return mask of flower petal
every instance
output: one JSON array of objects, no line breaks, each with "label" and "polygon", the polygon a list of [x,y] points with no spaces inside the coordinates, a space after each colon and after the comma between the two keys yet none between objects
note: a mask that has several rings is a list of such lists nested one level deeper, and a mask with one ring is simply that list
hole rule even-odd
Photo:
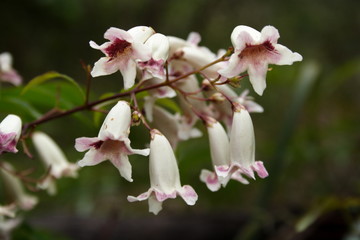
[{"label": "flower petal", "polygon": [[299,53],[295,52],[292,52],[291,50],[284,46],[280,44],[276,44],[278,45],[275,45],[275,51],[281,56],[275,61],[269,63],[280,65],[290,65],[294,63],[292,62],[302,61],[303,58],[302,57]]},{"label": "flower petal", "polygon": [[249,184],[249,181],[242,176],[242,174],[241,170],[239,170],[235,171],[231,176],[231,179],[238,181],[243,184],[247,184],[245,185]]},{"label": "flower petal", "polygon": [[162,191],[157,190],[155,189],[154,191],[156,198],[159,202],[162,202],[166,200],[167,199],[175,199],[177,195],[175,189],[174,191],[170,193],[166,193]]},{"label": "flower petal", "polygon": [[148,38],[154,34],[155,34],[155,30],[153,28],[145,26],[137,26],[132,28],[127,31],[133,38],[136,42],[137,41],[141,43],[144,43]]},{"label": "flower petal", "polygon": [[149,148],[143,149],[133,149],[130,145],[131,141],[127,138],[122,141],[124,142],[126,149],[127,147],[127,151],[131,154],[136,154],[144,156],[148,156],[150,154],[150,150]]},{"label": "flower petal", "polygon": [[149,212],[151,212],[156,215],[162,210],[162,202],[157,200],[155,196],[153,195],[151,195],[148,200],[149,208]]},{"label": "flower petal", "polygon": [[125,178],[127,181],[132,182],[133,180],[131,176],[132,176],[132,167],[129,161],[128,155],[123,153],[120,153],[116,155],[109,159],[112,163],[119,171],[121,176]]},{"label": "flower petal", "polygon": [[136,197],[132,196],[128,196],[127,199],[129,202],[142,201],[148,199],[153,191],[153,190],[151,187],[148,191],[141,194]]},{"label": "flower petal", "polygon": [[83,159],[78,162],[79,167],[90,166],[96,165],[106,160],[106,157],[98,151],[95,149],[91,149],[84,155]]},{"label": "flower petal", "polygon": [[95,146],[93,145],[100,141],[99,138],[95,137],[91,138],[85,137],[80,137],[82,138],[77,138],[75,141],[75,149],[80,152],[83,152]]},{"label": "flower petal", "polygon": [[124,40],[130,43],[133,42],[133,38],[132,37],[128,32],[118,28],[112,27],[105,32],[104,37],[104,38],[109,40],[112,41],[116,41],[114,40],[118,39]]},{"label": "flower petal", "polygon": [[256,161],[252,166],[251,168],[255,171],[256,171],[258,175],[260,178],[264,178],[268,176],[269,175],[265,167],[264,166],[262,161]]},{"label": "flower petal", "polygon": [[197,194],[194,190],[190,185],[185,185],[180,189],[178,191],[179,194],[187,204],[192,206],[193,205],[195,204],[198,199],[198,195]]},{"label": "flower petal", "polygon": [[119,65],[121,73],[122,73],[124,84],[124,89],[128,89],[132,87],[134,85],[136,76],[136,64],[134,60],[129,59],[128,61],[124,61]]},{"label": "flower petal", "polygon": [[95,63],[93,68],[91,72],[92,77],[95,77],[107,75],[111,74],[119,70],[119,65],[118,61],[115,60],[117,59],[112,59],[112,60],[108,57],[102,57]]},{"label": "flower petal", "polygon": [[278,39],[280,38],[279,32],[278,31],[275,27],[271,26],[265,26],[261,31],[261,37],[260,42],[263,42],[268,41],[273,44],[276,44]]},{"label": "flower petal", "polygon": [[201,172],[200,176],[200,180],[205,183],[209,190],[213,192],[217,191],[220,189],[221,185],[216,174],[217,173],[212,172],[208,170],[203,169]]},{"label": "flower petal", "polygon": [[268,69],[268,64],[255,64],[257,65],[250,64],[248,68],[249,79],[256,93],[261,96],[262,95],[264,90],[266,87],[266,76]]},{"label": "flower petal", "polygon": [[197,32],[191,32],[188,36],[187,40],[185,41],[187,42],[194,45],[198,45],[200,43],[201,39],[201,35]]},{"label": "flower petal", "polygon": [[260,40],[261,36],[260,32],[250,27],[242,25],[238,25],[240,26],[235,27],[231,35],[231,40],[235,50],[243,50],[246,46],[247,45],[253,45],[257,44]]},{"label": "flower petal", "polygon": [[244,61],[240,61],[242,60],[238,57],[239,52],[235,52],[235,53],[231,55],[230,60],[229,58],[228,63],[222,70],[221,68],[218,72],[219,74],[228,78],[234,77],[243,72],[246,70],[246,65]]}]

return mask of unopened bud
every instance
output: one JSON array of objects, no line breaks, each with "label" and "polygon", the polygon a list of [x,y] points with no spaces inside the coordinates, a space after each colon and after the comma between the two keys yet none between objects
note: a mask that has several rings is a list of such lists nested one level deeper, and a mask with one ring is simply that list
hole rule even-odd
[{"label": "unopened bud", "polygon": [[234,48],[233,47],[229,47],[226,52],[223,56],[223,57],[227,57],[233,54],[234,52]]},{"label": "unopened bud", "polygon": [[140,125],[141,121],[142,114],[138,111],[134,111],[132,114],[132,126],[136,126]]},{"label": "unopened bud", "polygon": [[209,99],[209,100],[217,102],[224,102],[222,101],[226,100],[223,94],[222,94],[218,92],[214,93]]},{"label": "unopened bud", "polygon": [[204,79],[202,83],[202,89],[205,91],[210,91],[212,89],[211,84],[208,79]]},{"label": "unopened bud", "polygon": [[244,77],[240,76],[234,76],[236,77],[228,78],[228,81],[229,85],[235,88],[239,88],[241,86],[240,84],[240,80]]}]

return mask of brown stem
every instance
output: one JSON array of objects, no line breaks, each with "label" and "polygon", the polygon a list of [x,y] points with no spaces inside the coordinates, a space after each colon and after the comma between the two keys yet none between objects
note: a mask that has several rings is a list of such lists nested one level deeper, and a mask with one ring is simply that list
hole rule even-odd
[{"label": "brown stem", "polygon": [[165,86],[170,86],[172,84],[189,76],[200,72],[205,69],[217,63],[225,60],[226,56],[225,55],[220,58],[198,69],[185,74],[174,79],[157,84],[141,88],[142,82],[139,83],[136,87],[131,90],[124,92],[116,94],[112,96],[91,102],[85,102],[85,104],[71,109],[66,111],[60,112],[60,113],[45,117],[43,117],[37,120],[24,124],[22,132],[24,136],[29,128],[33,128],[39,125],[54,119],[64,117],[71,114],[82,111],[87,110],[91,110],[95,106],[104,102],[127,96],[130,96],[137,93]]}]

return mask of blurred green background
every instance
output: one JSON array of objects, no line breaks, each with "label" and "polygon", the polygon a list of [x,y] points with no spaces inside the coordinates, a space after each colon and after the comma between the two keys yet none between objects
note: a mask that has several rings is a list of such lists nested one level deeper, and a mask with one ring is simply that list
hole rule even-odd
[{"label": "blurred green background", "polygon": [[[233,182],[218,192],[212,193],[197,179],[202,168],[211,168],[207,136],[181,143],[177,150],[177,155],[183,184],[192,184],[200,198],[195,206],[189,207],[179,199],[166,201],[162,212],[157,216],[149,215],[147,203],[128,203],[125,196],[143,193],[149,187],[147,158],[132,156],[134,183],[129,183],[120,177],[116,169],[107,162],[95,167],[82,168],[78,179],[61,179],[59,185],[59,193],[51,198],[41,191],[39,206],[27,214],[25,222],[15,233],[15,239],[169,239],[243,239],[356,239],[356,228],[360,223],[359,213],[360,101],[360,46],[360,0],[335,1],[290,0],[256,1],[177,0],[173,1],[119,0],[92,1],[88,0],[1,0],[0,5],[0,52],[7,51],[13,53],[15,69],[28,81],[36,76],[52,70],[71,76],[84,86],[86,78],[80,60],[92,65],[102,54],[88,46],[91,39],[100,44],[104,42],[103,34],[110,27],[126,29],[139,25],[152,26],[157,32],[184,38],[192,31],[198,31],[202,37],[201,45],[207,46],[213,51],[230,46],[230,33],[236,25],[247,25],[259,30],[266,25],[274,25],[280,32],[280,43],[301,54],[305,61],[289,66],[274,66],[267,78],[268,86],[262,97],[252,94],[265,109],[264,114],[253,114],[257,148],[257,159],[263,160],[271,175],[266,179],[259,179],[246,186]],[[81,114],[86,120],[67,118],[43,125],[39,128],[50,134],[63,148],[70,161],[75,162],[83,156],[73,148],[75,138],[82,136],[91,137],[97,135],[98,127],[91,123],[92,113]],[[93,79],[93,100],[104,92],[118,92],[121,86],[121,74],[117,73],[110,76]],[[38,165],[38,173],[44,170],[37,159],[28,159],[21,153],[15,156],[1,157],[11,161],[20,168]],[[131,132],[134,146],[140,148],[150,139],[143,137],[143,127],[133,127]],[[243,88],[250,86],[245,82]]]}]

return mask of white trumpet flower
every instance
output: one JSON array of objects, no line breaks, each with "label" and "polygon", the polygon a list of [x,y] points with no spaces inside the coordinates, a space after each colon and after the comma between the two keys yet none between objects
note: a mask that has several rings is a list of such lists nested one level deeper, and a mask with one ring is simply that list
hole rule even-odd
[{"label": "white trumpet flower", "polygon": [[122,177],[131,182],[133,181],[131,176],[132,174],[132,169],[127,155],[137,154],[145,156],[149,155],[149,149],[132,149],[130,145],[131,141],[128,137],[130,132],[131,118],[131,110],[129,104],[125,101],[119,101],[110,111],[106,117],[99,132],[98,137],[91,138],[85,137],[77,138],[76,141],[75,147],[77,151],[82,152],[88,150],[83,159],[78,162],[79,166],[91,166],[96,165],[108,159],[119,171]]},{"label": "white trumpet flower", "polygon": [[188,205],[194,205],[199,197],[191,186],[187,185],[181,186],[178,165],[172,148],[169,142],[164,135],[154,128],[151,132],[150,153],[150,164],[149,168],[150,176],[150,184],[151,186],[147,192],[143,193],[136,197],[132,196],[128,196],[127,200],[131,202],[138,201],[142,201],[148,199],[149,203],[149,211],[156,214],[161,210],[163,201],[170,198],[176,198],[177,195],[180,195]]}]

